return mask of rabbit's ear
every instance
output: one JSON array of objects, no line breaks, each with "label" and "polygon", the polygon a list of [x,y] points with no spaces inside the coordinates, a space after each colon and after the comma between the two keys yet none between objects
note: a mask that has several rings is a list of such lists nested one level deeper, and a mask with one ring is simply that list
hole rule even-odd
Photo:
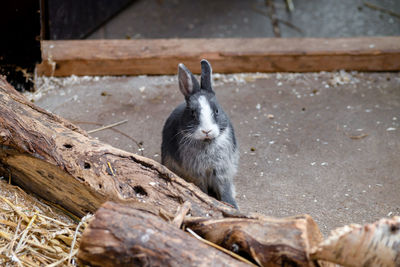
[{"label": "rabbit's ear", "polygon": [[198,82],[190,71],[184,64],[180,63],[178,66],[178,74],[179,86],[180,90],[185,97],[187,97],[194,93],[199,87]]},{"label": "rabbit's ear", "polygon": [[212,85],[211,81],[212,77],[212,68],[210,64],[207,60],[203,59],[201,61],[201,88],[207,90],[212,91]]}]

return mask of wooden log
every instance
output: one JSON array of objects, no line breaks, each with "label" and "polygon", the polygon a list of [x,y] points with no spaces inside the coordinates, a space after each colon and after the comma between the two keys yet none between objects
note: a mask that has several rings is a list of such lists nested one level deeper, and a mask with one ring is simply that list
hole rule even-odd
[{"label": "wooden log", "polygon": [[[240,266],[241,262],[215,251],[212,247],[200,243],[176,227],[172,221],[168,223],[155,216],[144,209],[133,208],[126,204],[107,202],[96,212],[93,220],[83,234],[78,257],[83,263],[93,265],[118,266],[128,264],[151,266],[155,265],[180,266],[196,266],[200,263],[205,266],[210,265],[225,265],[227,258],[235,266]],[[222,246],[243,256],[261,266],[333,266],[328,263],[315,260],[310,258],[310,252],[312,248],[322,242],[322,236],[316,223],[307,215],[278,219],[255,214],[252,218],[229,218],[221,219],[185,217],[184,228],[189,228],[215,244]]]},{"label": "wooden log", "polygon": [[92,266],[249,266],[237,260],[226,254],[195,239],[175,226],[164,221],[158,217],[145,211],[132,208],[127,205],[120,205],[111,202],[107,202],[95,213],[95,217],[83,234],[78,257],[83,263]]},{"label": "wooden log", "polygon": [[374,223],[362,225],[354,224],[349,225],[333,230],[329,237],[312,250],[311,257],[314,259],[327,260],[341,265],[350,267],[365,266],[383,266],[391,267],[400,266],[400,217],[397,216],[390,219],[382,219]]},{"label": "wooden log", "polygon": [[166,39],[122,40],[79,40],[57,41],[42,41],[42,56],[43,62],[36,67],[38,75],[56,76],[83,75],[108,75],[175,74],[178,63],[182,62],[190,69],[196,73],[200,72],[198,61],[205,58],[212,62],[214,73],[262,72],[301,72],[345,70],[368,71],[400,71],[400,37],[358,37],[356,38],[293,38],[209,39]]},{"label": "wooden log", "polygon": [[161,207],[168,213],[174,214],[179,206],[186,201],[190,202],[192,216],[202,216],[221,217],[225,214],[235,214],[236,210],[208,196],[192,184],[186,182],[155,161],[111,147],[87,135],[84,131],[65,120],[38,107],[28,101],[6,82],[5,77],[0,77],[0,175],[7,177],[11,173],[13,182],[49,201],[59,204],[76,215],[82,216],[89,212],[94,212],[107,200],[130,202],[132,206],[141,203],[145,203],[157,210]]},{"label": "wooden log", "polygon": [[225,218],[221,219],[197,218],[193,218],[187,217],[184,223],[186,227],[193,230],[204,238],[223,247],[236,252],[241,255],[245,255],[261,266],[332,266],[324,262],[318,262],[310,257],[311,250],[319,244],[324,239],[317,225],[311,217],[307,215],[303,215],[285,218],[275,218],[258,215],[253,218]]}]

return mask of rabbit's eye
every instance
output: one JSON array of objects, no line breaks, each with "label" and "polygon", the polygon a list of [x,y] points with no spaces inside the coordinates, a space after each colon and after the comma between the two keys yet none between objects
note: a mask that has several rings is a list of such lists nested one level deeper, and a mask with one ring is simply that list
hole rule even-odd
[{"label": "rabbit's eye", "polygon": [[191,110],[191,113],[192,117],[196,117],[196,111],[195,110]]},{"label": "rabbit's eye", "polygon": [[217,109],[215,109],[215,114],[218,114],[219,112],[219,110]]}]

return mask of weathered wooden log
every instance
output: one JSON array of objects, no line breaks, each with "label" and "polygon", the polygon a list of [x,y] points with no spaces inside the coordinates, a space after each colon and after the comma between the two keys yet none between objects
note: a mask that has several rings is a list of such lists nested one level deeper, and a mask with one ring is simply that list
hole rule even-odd
[{"label": "weathered wooden log", "polygon": [[[213,262],[212,266],[225,263],[226,257],[222,257],[209,247],[203,244],[194,246],[198,241],[194,242],[192,237],[187,235],[175,225],[174,221],[168,222],[161,220],[145,208],[133,208],[126,204],[107,202],[96,212],[93,220],[83,234],[78,258],[91,265],[97,265],[101,263],[110,266],[118,266],[122,264],[134,263],[141,266],[164,265],[184,266],[189,265],[197,265],[205,255],[204,266]],[[183,222],[184,228],[189,228],[206,239],[254,262],[261,266],[305,266],[309,267],[330,265],[310,258],[310,252],[313,247],[318,245],[323,239],[318,227],[311,217],[307,215],[280,219],[256,215],[252,218],[226,218],[222,219],[186,217]],[[241,263],[229,257],[231,262]],[[169,257],[174,254],[178,259]]]},{"label": "weathered wooden log", "polygon": [[133,204],[143,202],[155,207],[160,207],[173,214],[184,201],[190,201],[192,215],[201,216],[222,217],[224,213],[237,213],[236,210],[208,196],[192,184],[186,182],[155,161],[138,155],[126,152],[103,143],[87,135],[84,131],[67,121],[36,106],[28,101],[11,86],[6,81],[4,77],[0,77],[0,174],[6,175],[11,174],[13,182],[49,201],[59,204],[76,215],[82,216],[89,212],[95,212],[105,200],[127,201]]},{"label": "weathered wooden log", "polygon": [[391,219],[382,219],[374,223],[364,225],[352,224],[333,230],[330,236],[315,248],[311,255],[312,258],[326,260],[345,266],[353,267],[362,266],[371,266],[391,267],[400,266],[400,217],[394,217]]},{"label": "weathered wooden log", "polygon": [[242,255],[246,255],[262,266],[329,266],[324,263],[315,261],[310,258],[311,249],[317,246],[324,239],[316,223],[310,216],[306,215],[284,218],[265,217],[261,215],[253,218],[225,218],[221,219],[205,218],[192,218],[188,217],[184,222],[185,226],[193,230],[204,238],[212,242]]},{"label": "weathered wooden log", "polygon": [[228,255],[195,239],[175,226],[146,211],[132,208],[127,205],[122,205],[110,202],[106,202],[95,214],[95,217],[83,234],[78,257],[84,264],[88,264],[92,266],[247,266],[247,264],[240,262]]}]

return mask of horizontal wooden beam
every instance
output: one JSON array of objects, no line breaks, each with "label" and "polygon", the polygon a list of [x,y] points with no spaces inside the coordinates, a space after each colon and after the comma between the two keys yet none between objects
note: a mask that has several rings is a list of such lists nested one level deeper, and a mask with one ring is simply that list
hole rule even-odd
[{"label": "horizontal wooden beam", "polygon": [[370,71],[400,71],[400,37],[362,37],[360,38],[274,38],[231,39],[164,39],[122,40],[79,40],[57,41],[42,41],[42,54],[43,62],[36,67],[39,75],[67,76],[72,75],[140,75],[175,74],[177,70],[177,64],[182,62],[195,72],[201,71],[199,61],[204,57],[212,63],[214,72],[223,73],[254,72],[303,72],[345,70]]}]

